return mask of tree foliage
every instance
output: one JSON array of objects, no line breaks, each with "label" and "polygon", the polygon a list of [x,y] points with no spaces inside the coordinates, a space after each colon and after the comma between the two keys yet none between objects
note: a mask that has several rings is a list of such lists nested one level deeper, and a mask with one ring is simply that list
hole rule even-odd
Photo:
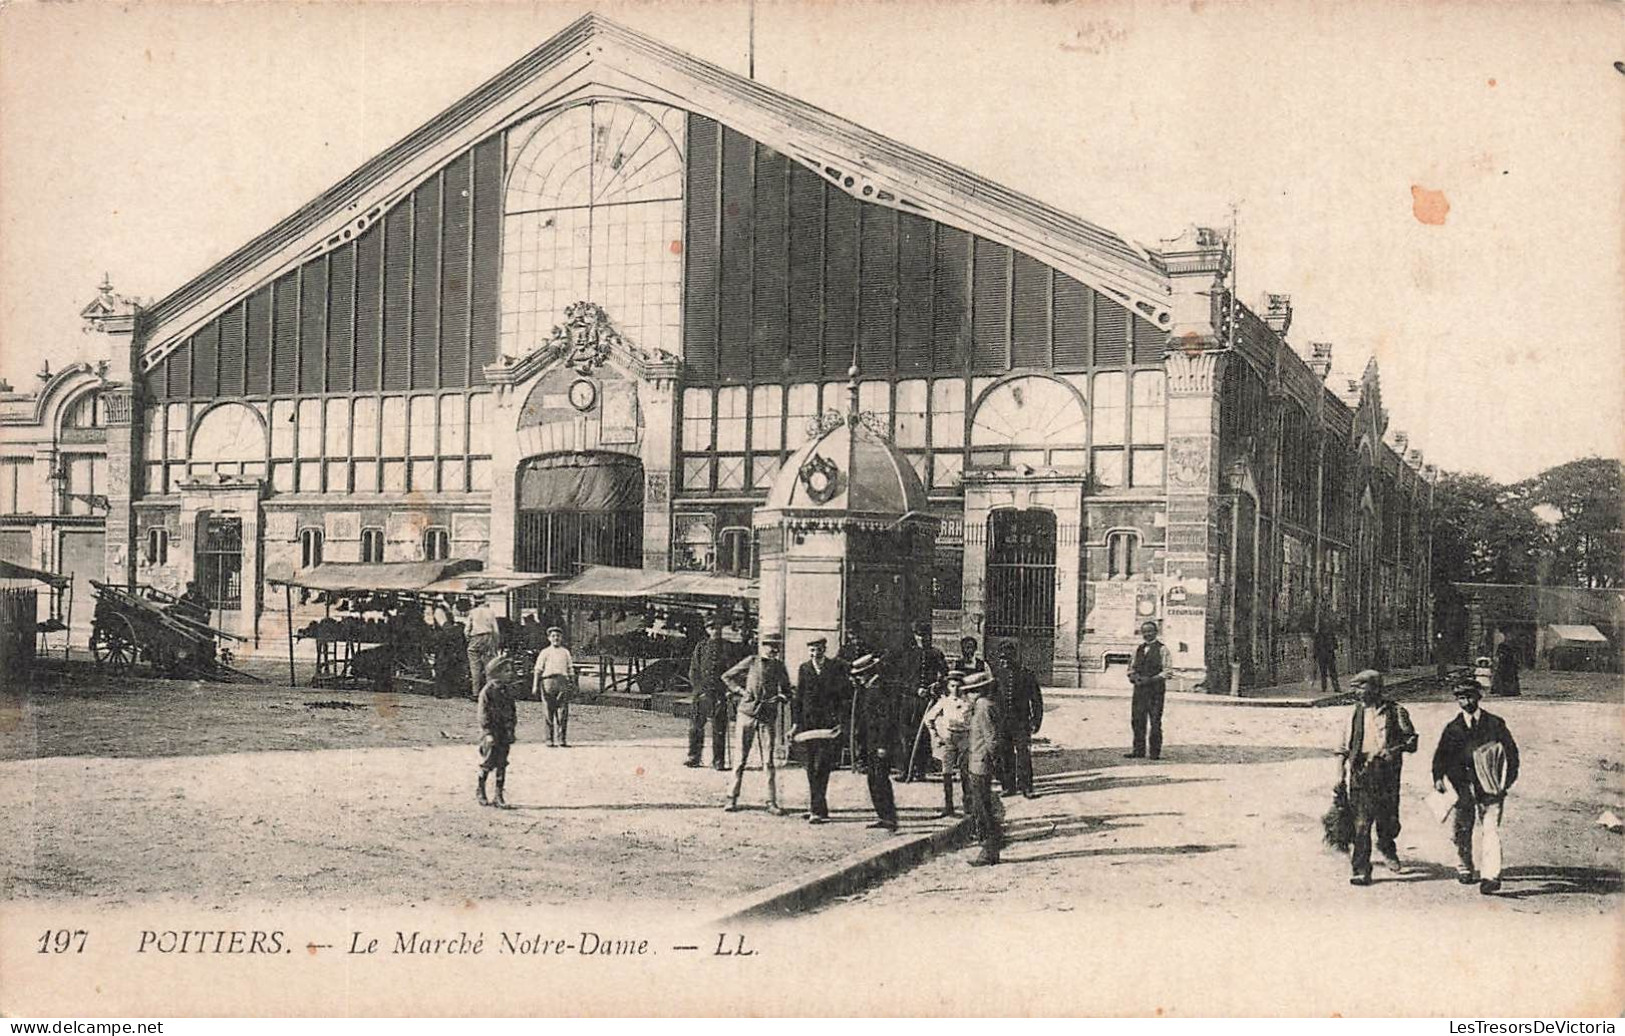
[{"label": "tree foliage", "polygon": [[1622,530],[1622,465],[1617,461],[1593,457],[1559,465],[1521,483],[1507,486],[1479,474],[1443,474],[1435,486],[1433,521],[1433,574],[1436,591],[1441,593],[1453,582],[1521,583],[1605,587],[1625,585],[1625,534]]}]

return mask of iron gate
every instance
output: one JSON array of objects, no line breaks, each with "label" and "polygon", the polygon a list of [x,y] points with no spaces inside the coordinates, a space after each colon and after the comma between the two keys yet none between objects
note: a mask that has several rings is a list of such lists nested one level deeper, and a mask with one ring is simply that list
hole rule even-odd
[{"label": "iron gate", "polygon": [[[1017,640],[1020,660],[1043,675],[1052,668],[1055,622],[1057,520],[1053,512],[1042,510],[1002,510],[991,513],[988,522],[985,635],[990,642],[1000,638]],[[991,642],[985,648],[991,652],[994,648]]]},{"label": "iron gate", "polygon": [[221,610],[237,610],[241,608],[242,523],[241,518],[224,518],[210,515],[207,519],[198,547],[196,568],[201,589],[213,608]]}]

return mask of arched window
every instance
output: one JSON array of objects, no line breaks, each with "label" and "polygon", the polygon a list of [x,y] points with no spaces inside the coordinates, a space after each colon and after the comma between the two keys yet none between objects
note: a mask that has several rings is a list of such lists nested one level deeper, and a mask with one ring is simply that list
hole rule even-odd
[{"label": "arched window", "polygon": [[1011,380],[995,386],[977,405],[971,427],[972,465],[985,468],[1002,468],[1018,466],[1084,468],[1087,462],[1088,417],[1074,389],[1047,377],[1031,376]]},{"label": "arched window", "polygon": [[569,304],[588,299],[603,307],[618,331],[635,345],[680,351],[680,305],[683,238],[683,114],[672,108],[600,100],[543,114],[510,134],[515,142],[505,196],[502,346],[507,355],[522,355],[545,340]]},{"label": "arched window", "polygon": [[324,535],[323,530],[316,528],[306,528],[300,531],[301,555],[301,568],[312,568],[322,564],[323,544]]},{"label": "arched window", "polygon": [[423,537],[423,552],[425,560],[446,560],[449,556],[449,532],[443,527],[432,527],[425,530]]},{"label": "arched window", "polygon": [[100,392],[92,392],[83,396],[71,404],[64,415],[63,427],[84,429],[104,427],[105,422],[105,412]]},{"label": "arched window", "polygon": [[155,527],[148,530],[145,561],[150,566],[158,566],[168,564],[169,535],[167,529]]},{"label": "arched window", "polygon": [[369,526],[361,531],[361,562],[366,563],[381,563],[384,559],[384,529]]},{"label": "arched window", "polygon": [[220,474],[238,476],[245,474],[245,465],[263,465],[267,449],[265,425],[258,412],[245,404],[227,403],[208,410],[198,422],[192,434],[190,455],[193,475]]},{"label": "arched window", "polygon": [[1136,551],[1138,546],[1139,536],[1136,532],[1125,530],[1110,532],[1106,538],[1108,578],[1126,579],[1135,575],[1137,571]]}]

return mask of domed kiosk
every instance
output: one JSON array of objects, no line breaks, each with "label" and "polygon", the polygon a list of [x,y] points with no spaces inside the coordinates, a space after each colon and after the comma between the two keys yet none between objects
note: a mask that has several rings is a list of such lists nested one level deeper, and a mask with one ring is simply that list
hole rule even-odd
[{"label": "domed kiosk", "polygon": [[927,512],[926,491],[910,463],[857,412],[855,381],[850,410],[844,418],[826,417],[822,430],[793,454],[780,471],[764,504],[753,513],[760,562],[760,630],[784,633],[787,659],[805,658],[805,646],[813,637],[828,637],[832,653],[849,633],[856,633],[871,649],[905,645],[912,622],[931,619],[933,551],[940,520]]}]

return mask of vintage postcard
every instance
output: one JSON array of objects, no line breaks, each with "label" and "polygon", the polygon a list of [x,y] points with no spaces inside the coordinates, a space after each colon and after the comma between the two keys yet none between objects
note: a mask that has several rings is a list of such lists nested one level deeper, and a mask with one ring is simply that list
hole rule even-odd
[{"label": "vintage postcard", "polygon": [[759,3],[5,4],[0,18],[0,1010],[11,1016],[1617,1016],[1625,1006],[1622,446],[1624,89],[1619,8],[1591,3]]}]

